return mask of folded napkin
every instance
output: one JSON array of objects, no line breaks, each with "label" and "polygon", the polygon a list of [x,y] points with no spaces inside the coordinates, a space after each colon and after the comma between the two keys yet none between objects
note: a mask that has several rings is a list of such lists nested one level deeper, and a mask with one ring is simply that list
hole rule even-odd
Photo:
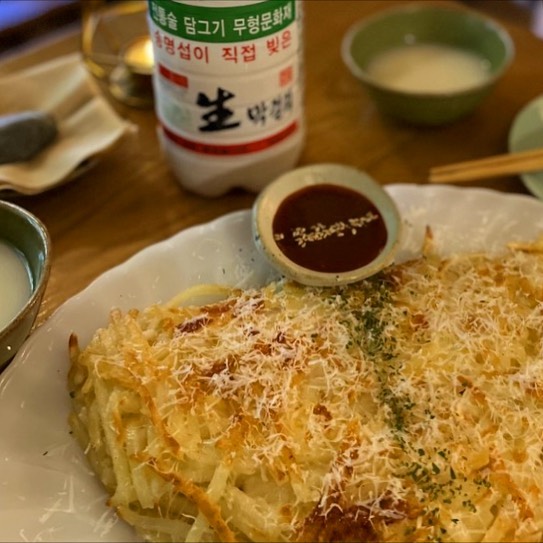
[{"label": "folded napkin", "polygon": [[121,137],[135,127],[121,118],[101,95],[99,89],[88,72],[79,53],[56,58],[49,62],[0,79],[0,115],[16,113],[28,110],[38,110],[52,114],[58,126],[59,133],[56,140],[30,161],[0,165],[0,190],[8,189],[27,194],[36,194],[73,178],[94,163],[98,155],[111,148]]}]

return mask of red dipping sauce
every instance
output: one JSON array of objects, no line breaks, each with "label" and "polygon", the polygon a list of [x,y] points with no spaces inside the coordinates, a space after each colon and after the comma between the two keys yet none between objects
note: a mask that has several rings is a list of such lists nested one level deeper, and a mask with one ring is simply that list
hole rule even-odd
[{"label": "red dipping sauce", "polygon": [[362,194],[346,187],[330,184],[317,184],[308,186],[289,195],[280,205],[273,219],[272,228],[276,244],[289,259],[300,266],[319,272],[330,273],[339,273],[351,271],[369,264],[381,253],[387,242],[388,234],[384,219],[374,204]]}]

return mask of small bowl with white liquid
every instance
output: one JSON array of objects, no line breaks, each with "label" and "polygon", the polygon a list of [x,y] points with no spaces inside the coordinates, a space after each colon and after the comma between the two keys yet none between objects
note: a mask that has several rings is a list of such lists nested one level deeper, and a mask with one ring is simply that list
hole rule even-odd
[{"label": "small bowl with white liquid", "polygon": [[43,223],[35,216],[23,208],[12,203],[0,200],[0,371],[5,368],[29,335],[35,322],[49,276],[51,256],[51,243],[49,235]]},{"label": "small bowl with white liquid", "polygon": [[490,92],[514,59],[514,44],[506,30],[493,20],[471,9],[448,7],[425,2],[411,4],[385,10],[356,23],[346,34],[342,43],[342,59],[351,72],[361,83],[382,112],[412,124],[432,126],[450,123],[472,112]]}]

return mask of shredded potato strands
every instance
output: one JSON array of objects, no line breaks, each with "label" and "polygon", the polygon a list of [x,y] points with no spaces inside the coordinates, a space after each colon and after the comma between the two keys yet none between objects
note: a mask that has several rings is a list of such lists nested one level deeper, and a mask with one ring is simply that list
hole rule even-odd
[{"label": "shredded potato strands", "polygon": [[[542,541],[543,529],[543,243],[530,244],[517,244],[501,255],[460,255],[443,259],[429,252],[419,259],[393,267],[366,281],[340,288],[318,289],[281,281],[259,289],[244,291],[208,286],[181,295],[171,304],[126,312],[112,311],[108,327],[98,330],[89,345],[81,351],[74,335],[70,340],[71,362],[68,385],[74,402],[70,423],[90,462],[110,494],[109,505],[151,541]],[[223,299],[201,306],[177,307],[178,302],[207,295]]]}]

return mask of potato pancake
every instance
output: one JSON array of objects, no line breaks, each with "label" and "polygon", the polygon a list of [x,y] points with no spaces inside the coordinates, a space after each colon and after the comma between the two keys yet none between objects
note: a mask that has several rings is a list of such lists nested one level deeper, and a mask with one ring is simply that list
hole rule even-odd
[{"label": "potato pancake", "polygon": [[500,254],[460,254],[443,259],[428,251],[420,258],[392,267],[360,283],[336,288],[314,288],[282,280],[252,291],[228,289],[220,301],[198,305],[155,305],[141,310],[111,311],[109,326],[98,330],[88,345],[80,349],[75,335],[70,338],[71,367],[68,384],[74,407],[69,421],[94,470],[110,493],[109,505],[151,541],[542,541],[543,531],[543,252],[540,244],[512,246]]}]

